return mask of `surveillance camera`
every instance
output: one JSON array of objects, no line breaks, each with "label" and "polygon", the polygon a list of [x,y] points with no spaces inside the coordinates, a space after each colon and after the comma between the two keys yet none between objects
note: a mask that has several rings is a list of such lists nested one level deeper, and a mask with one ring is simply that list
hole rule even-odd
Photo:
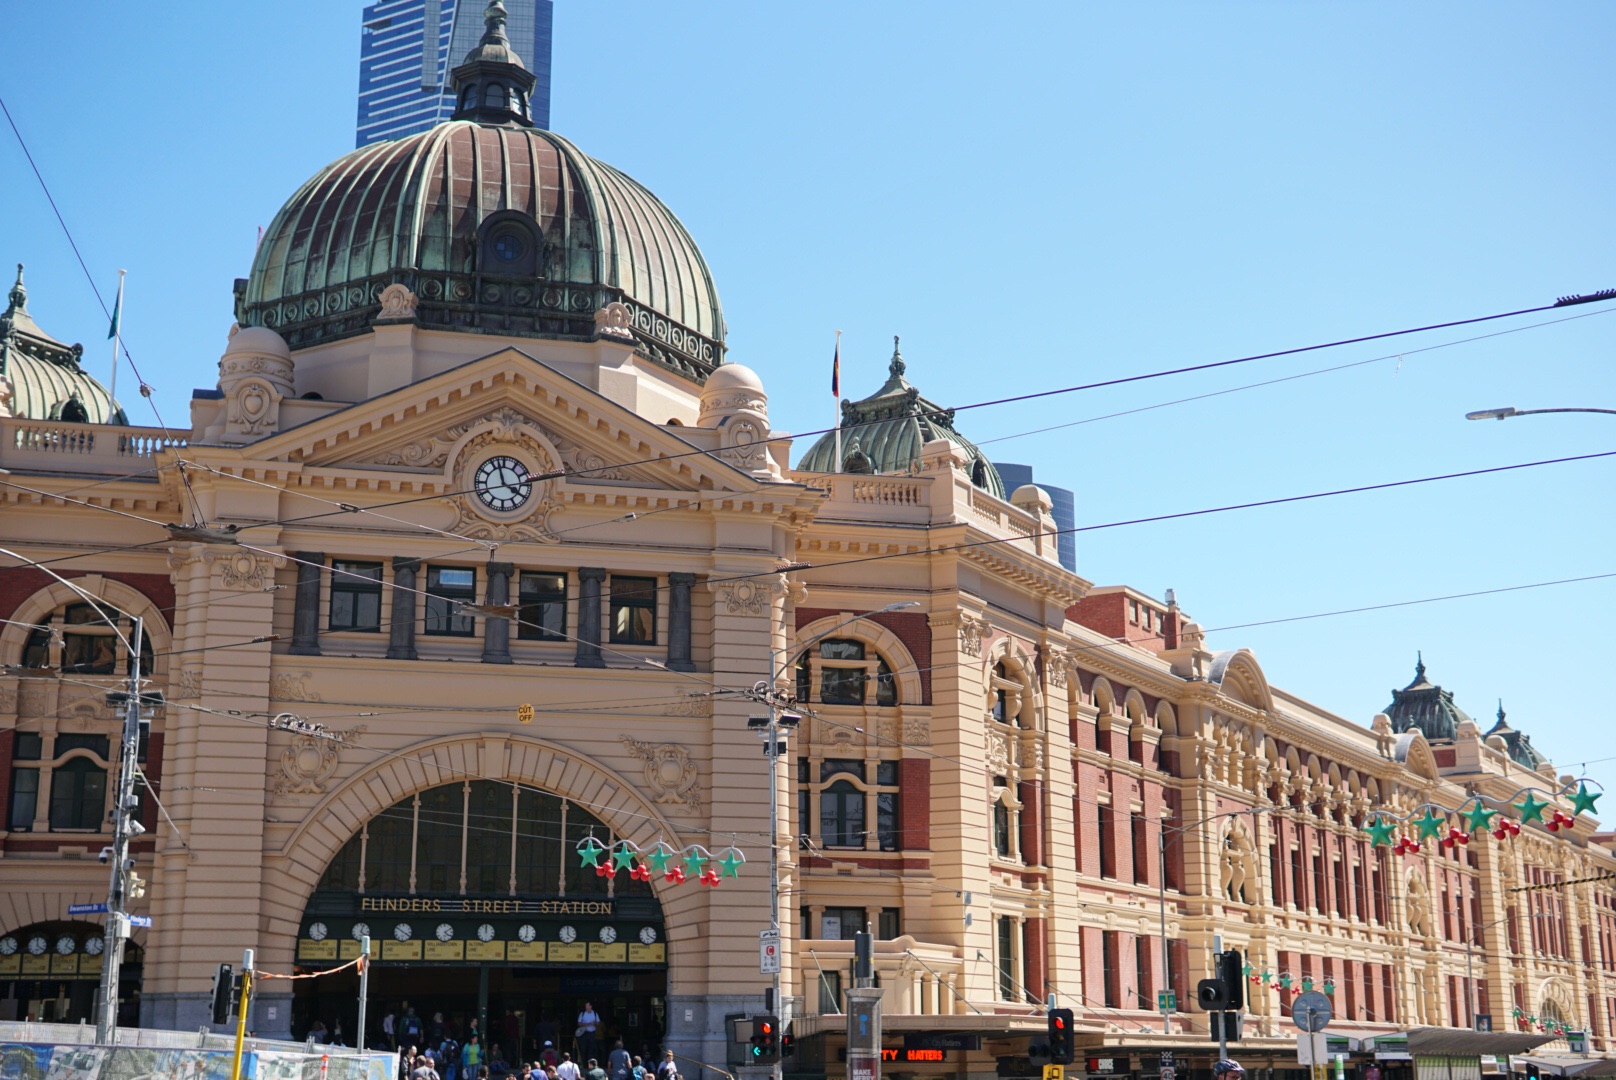
[{"label": "surveillance camera", "polygon": [[106,864],[110,861],[112,854],[112,848],[109,846],[101,849],[99,853],[99,860],[102,864]]},{"label": "surveillance camera", "polygon": [[800,725],[802,719],[800,715],[793,713],[787,712],[780,714],[778,721],[779,725],[788,728],[794,728]]},{"label": "surveillance camera", "polygon": [[127,824],[127,829],[131,838],[140,836],[147,832],[146,828],[137,820],[131,819]]}]

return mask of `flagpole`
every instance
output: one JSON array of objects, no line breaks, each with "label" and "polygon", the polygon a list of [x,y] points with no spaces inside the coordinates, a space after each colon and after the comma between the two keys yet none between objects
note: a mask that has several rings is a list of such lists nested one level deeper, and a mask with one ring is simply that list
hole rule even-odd
[{"label": "flagpole", "polygon": [[839,343],[843,332],[839,328],[836,332],[835,361],[835,371],[833,375],[833,392],[835,401],[834,430],[834,459],[832,471],[838,472],[842,470],[843,455],[840,408],[839,377]]},{"label": "flagpole", "polygon": [[113,341],[111,374],[108,387],[109,409],[108,422],[112,419],[111,411],[116,408],[115,396],[119,354],[121,345],[121,308],[127,270],[119,269],[120,276],[116,299],[112,317],[111,336]]}]

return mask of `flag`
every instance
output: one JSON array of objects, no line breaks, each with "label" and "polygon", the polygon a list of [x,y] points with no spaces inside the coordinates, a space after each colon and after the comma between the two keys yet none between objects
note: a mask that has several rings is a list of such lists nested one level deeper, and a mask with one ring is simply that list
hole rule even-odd
[{"label": "flag", "polygon": [[839,398],[839,370],[840,366],[839,355],[839,337],[837,338],[833,360],[833,370],[831,387],[833,395]]},{"label": "flag", "polygon": [[121,317],[121,304],[123,292],[121,277],[120,285],[115,303],[107,336],[109,340],[116,338],[119,334]]}]

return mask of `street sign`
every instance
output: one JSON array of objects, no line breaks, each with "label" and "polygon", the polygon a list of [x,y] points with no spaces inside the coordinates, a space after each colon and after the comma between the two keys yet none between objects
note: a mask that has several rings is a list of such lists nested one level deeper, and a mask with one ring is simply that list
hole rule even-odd
[{"label": "street sign", "polygon": [[1168,991],[1157,993],[1157,1007],[1158,1011],[1177,1011],[1177,1007],[1176,992]]},{"label": "street sign", "polygon": [[1568,1044],[1568,1048],[1571,1053],[1580,1055],[1588,1053],[1587,1034],[1582,1031],[1568,1031],[1564,1034]]},{"label": "street sign", "polygon": [[1303,1066],[1322,1067],[1328,1062],[1328,1056],[1326,1038],[1322,1033],[1311,1033],[1303,1031],[1296,1035],[1298,1064]]},{"label": "street sign", "polygon": [[1173,1051],[1163,1051],[1159,1056],[1159,1067],[1165,1069],[1172,1068],[1176,1063]]},{"label": "street sign", "polygon": [[1044,1080],[1064,1080],[1064,1065],[1051,1064],[1043,1066],[1042,1076]]},{"label": "street sign", "polygon": [[1173,1067],[1169,1066],[1160,1069],[1160,1080],[1175,1080],[1175,1071]]},{"label": "street sign", "polygon": [[517,717],[519,722],[525,724],[532,722],[535,714],[534,705],[525,703],[519,705],[517,711]]},{"label": "street sign", "polygon": [[[1328,998],[1323,994],[1316,991],[1309,991],[1296,997],[1291,1006],[1292,1019],[1295,1026],[1304,1032],[1322,1032],[1332,1018],[1332,1009]],[[1319,1064],[1326,1064],[1322,1059]]]},{"label": "street sign", "polygon": [[780,932],[773,928],[760,931],[760,974],[778,974],[781,970],[780,941]]},{"label": "street sign", "polygon": [[69,915],[99,914],[108,913],[108,906],[104,903],[70,904],[67,910]]},{"label": "street sign", "polygon": [[146,916],[130,915],[128,918],[131,925],[139,927],[148,928],[152,927],[152,919]]}]

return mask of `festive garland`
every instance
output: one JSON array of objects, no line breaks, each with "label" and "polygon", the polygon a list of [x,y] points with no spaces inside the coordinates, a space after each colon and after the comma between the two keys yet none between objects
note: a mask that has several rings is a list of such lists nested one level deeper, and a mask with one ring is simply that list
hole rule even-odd
[{"label": "festive garland", "polygon": [[716,889],[724,877],[739,878],[739,868],[746,862],[746,854],[731,844],[718,859],[704,846],[692,844],[678,851],[659,839],[649,852],[643,852],[631,841],[622,838],[608,848],[591,834],[578,842],[576,848],[582,868],[594,869],[598,877],[615,877],[619,871],[626,870],[633,881],[650,882],[654,874],[673,884],[681,884],[690,879]]},{"label": "festive garland", "polygon": [[1545,1017],[1540,1019],[1536,1014],[1526,1014],[1521,1007],[1517,1006],[1512,1009],[1512,1014],[1518,1026],[1525,1030],[1529,1030],[1535,1026],[1540,1033],[1560,1035],[1565,1035],[1571,1030],[1563,1021]]},{"label": "festive garland", "polygon": [[[1299,980],[1288,971],[1279,973],[1277,977],[1271,972],[1266,970],[1258,973],[1253,966],[1248,964],[1243,968],[1243,972],[1253,985],[1271,986],[1282,995],[1288,993],[1293,996],[1314,990],[1315,982],[1311,976],[1304,976]],[[1323,981],[1321,987],[1323,993],[1328,996],[1333,996],[1336,988],[1335,980],[1327,977]]]},{"label": "festive garland", "polygon": [[[1533,787],[1522,788],[1506,798],[1494,802],[1515,812],[1516,818],[1507,817],[1501,809],[1490,809],[1481,796],[1473,796],[1458,808],[1448,808],[1436,803],[1423,803],[1406,815],[1398,815],[1386,810],[1377,810],[1368,817],[1362,828],[1370,836],[1372,847],[1389,846],[1398,855],[1420,852],[1422,841],[1434,840],[1442,847],[1465,845],[1489,831],[1496,840],[1503,841],[1519,835],[1522,825],[1536,821],[1552,833],[1574,826],[1578,814],[1592,812],[1602,792],[1590,792],[1587,779],[1578,779],[1551,791]],[[1464,817],[1470,825],[1467,831],[1451,825],[1443,832],[1448,814]],[[1553,804],[1552,800],[1568,796],[1574,808],[1569,816]],[[1394,840],[1400,826],[1408,825],[1418,828],[1417,839],[1406,831]],[[1542,790],[1549,800],[1539,800],[1535,794]],[[1544,821],[1544,810],[1553,810],[1550,818]],[[1523,795],[1524,799],[1518,804],[1511,801]]]}]

